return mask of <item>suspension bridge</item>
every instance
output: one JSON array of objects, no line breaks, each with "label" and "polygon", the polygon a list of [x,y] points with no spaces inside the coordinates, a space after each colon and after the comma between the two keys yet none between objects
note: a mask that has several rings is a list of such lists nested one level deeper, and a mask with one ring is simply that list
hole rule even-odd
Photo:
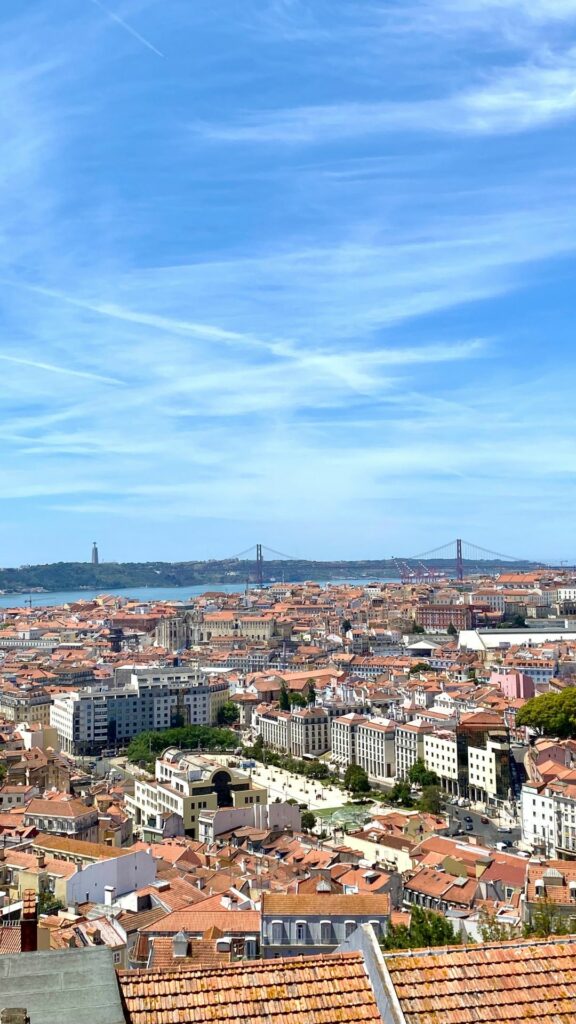
[{"label": "suspension bridge", "polygon": [[[443,545],[416,555],[367,560],[351,560],[366,569],[369,576],[371,571],[376,575],[397,575],[402,582],[433,582],[442,579],[454,579],[462,581],[466,575],[493,574],[506,569],[520,568],[552,567],[551,563],[541,562],[493,551],[458,538]],[[276,562],[280,561],[305,563],[309,561],[311,568],[321,560],[300,558],[277,551],[258,543],[226,560],[245,563],[247,576],[252,578],[259,587],[263,586],[265,577],[264,560]],[[332,564],[331,560],[322,560],[323,566]],[[342,566],[342,560],[334,560],[335,565]]]}]

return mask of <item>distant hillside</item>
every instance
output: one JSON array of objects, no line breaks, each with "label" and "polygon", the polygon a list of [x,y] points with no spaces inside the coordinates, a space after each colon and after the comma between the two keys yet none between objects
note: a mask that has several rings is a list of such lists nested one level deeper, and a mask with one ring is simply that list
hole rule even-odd
[{"label": "distant hillside", "polygon": [[[129,563],[103,563],[96,567],[89,563],[62,562],[50,564],[0,569],[0,589],[8,593],[25,593],[38,588],[52,592],[84,589],[111,592],[120,589],[138,587],[212,586],[221,584],[243,583],[248,579],[253,583],[255,579],[255,562],[233,559],[221,561],[213,560],[169,563],[163,562]],[[264,562],[264,581],[283,580],[297,582],[306,580],[355,579],[399,578],[397,566],[392,559],[349,561],[280,560]],[[467,572],[495,572],[503,568],[501,563],[486,561],[465,563]],[[533,568],[536,563],[526,562],[506,563],[506,571]],[[435,562],[434,568],[454,573],[454,562]]]}]

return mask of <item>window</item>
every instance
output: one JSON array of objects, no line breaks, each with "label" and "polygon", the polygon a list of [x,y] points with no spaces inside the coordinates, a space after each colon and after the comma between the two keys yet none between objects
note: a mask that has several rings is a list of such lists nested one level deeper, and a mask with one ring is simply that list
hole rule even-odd
[{"label": "window", "polygon": [[373,928],[376,935],[377,936],[379,936],[381,932],[381,925],[379,920],[371,920],[369,923],[371,924]]},{"label": "window", "polygon": [[356,929],[356,922],[351,920],[345,921],[345,938],[349,938],[353,934]]},{"label": "window", "polygon": [[320,922],[320,938],[321,944],[326,945],[332,943],[333,940],[332,925],[331,921],[325,921]]},{"label": "window", "polygon": [[296,924],[296,942],[300,944],[305,943],[306,937],[306,922],[298,921]]},{"label": "window", "polygon": [[114,964],[120,964],[121,962],[121,953],[119,952],[114,952],[113,956],[113,960]]},{"label": "window", "polygon": [[272,944],[277,945],[283,944],[282,943],[284,929],[282,921],[273,921],[271,925],[271,938]]}]

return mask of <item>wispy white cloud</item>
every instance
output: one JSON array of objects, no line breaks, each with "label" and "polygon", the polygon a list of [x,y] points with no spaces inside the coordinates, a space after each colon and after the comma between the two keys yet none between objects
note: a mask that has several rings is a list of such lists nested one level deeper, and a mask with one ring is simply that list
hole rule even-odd
[{"label": "wispy white cloud", "polygon": [[576,113],[576,49],[564,53],[493,72],[484,83],[438,99],[426,99],[416,102],[338,103],[250,113],[242,121],[222,124],[195,124],[194,131],[207,139],[227,142],[303,144],[355,139],[367,136],[404,132],[483,135],[512,134],[537,128],[556,121],[572,118]]}]

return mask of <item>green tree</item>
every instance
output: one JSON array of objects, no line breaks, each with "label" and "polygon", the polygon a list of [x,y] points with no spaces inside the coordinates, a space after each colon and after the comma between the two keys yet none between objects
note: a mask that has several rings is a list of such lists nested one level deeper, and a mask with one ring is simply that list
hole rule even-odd
[{"label": "green tree", "polygon": [[519,726],[529,727],[544,735],[557,737],[562,739],[576,737],[576,687],[568,687],[558,694],[549,692],[530,699],[517,713],[516,721]]},{"label": "green tree", "polygon": [[425,628],[414,620],[412,620],[411,629],[412,634],[425,634]]},{"label": "green tree", "polygon": [[370,786],[367,773],[363,767],[355,764],[350,764],[346,769],[344,780],[344,784],[347,790],[353,795],[361,795],[370,791]]},{"label": "green tree", "polygon": [[301,826],[303,830],[309,832],[313,830],[318,820],[311,810],[307,810],[302,812],[301,817]]},{"label": "green tree", "polygon": [[289,691],[288,695],[290,707],[302,708],[307,706],[307,701],[305,697],[300,693],[296,691]]},{"label": "green tree", "polygon": [[524,933],[526,937],[534,936],[540,938],[545,938],[551,935],[561,935],[570,934],[576,929],[576,917],[567,918],[559,911],[558,906],[547,898],[539,901],[531,915],[530,923],[524,926]]},{"label": "green tree", "polygon": [[434,771],[427,769],[423,760],[419,759],[410,767],[408,775],[411,783],[421,787],[438,786],[440,779]]},{"label": "green tree", "polygon": [[217,718],[218,724],[223,725],[231,725],[238,721],[240,716],[238,705],[234,701],[228,700],[218,709]]},{"label": "green tree", "polygon": [[210,751],[233,749],[237,744],[237,736],[229,729],[195,725],[168,729],[160,731],[147,731],[139,734],[131,740],[127,752],[128,761],[135,763],[144,762],[149,764],[155,760],[156,755],[160,753],[166,748],[172,746],[182,749],[194,750],[201,749]]},{"label": "green tree", "polygon": [[488,913],[483,906],[479,911],[478,924],[480,933],[483,942],[501,942],[521,935],[521,930],[520,926],[513,926],[507,925],[500,920],[495,915]]},{"label": "green tree", "polygon": [[447,634],[451,636],[455,636],[458,635],[458,631],[452,622],[451,621],[447,628]]},{"label": "green tree", "polygon": [[316,700],[316,692],[315,679],[311,678],[307,680],[308,691],[307,700],[308,705],[313,706]]},{"label": "green tree", "polygon": [[419,802],[419,806],[421,810],[432,814],[439,814],[442,810],[443,805],[441,791],[439,785],[426,785],[423,789],[421,798]]},{"label": "green tree", "polygon": [[262,735],[258,735],[255,741],[252,750],[254,758],[260,759],[263,755],[264,750],[265,746],[264,741]]},{"label": "green tree", "polygon": [[4,762],[0,762],[0,783],[2,783],[5,778],[7,774],[7,767],[5,763]]},{"label": "green tree", "polygon": [[397,781],[390,791],[388,798],[389,802],[398,805],[409,808],[414,806],[414,800],[411,793],[410,784],[406,781]]},{"label": "green tree", "polygon": [[526,628],[526,621],[524,616],[520,614],[515,614],[511,620],[510,625],[515,628]]},{"label": "green tree", "polygon": [[436,672],[437,670],[432,668],[428,663],[423,661],[419,661],[410,667],[409,672],[410,675],[418,674],[425,671],[427,672],[432,671]]},{"label": "green tree", "polygon": [[66,909],[63,902],[55,897],[54,894],[48,891],[44,891],[39,894],[38,901],[38,914],[57,914],[58,911]]},{"label": "green tree", "polygon": [[411,910],[411,919],[409,928],[404,925],[389,926],[386,936],[380,940],[383,950],[408,949],[454,945],[460,944],[460,937],[455,931],[450,921],[441,914],[415,906]]},{"label": "green tree", "polygon": [[342,622],[341,627],[341,632],[344,634],[348,632],[352,629],[352,625],[349,619],[345,618]]},{"label": "green tree", "polygon": [[285,681],[283,680],[281,685],[279,698],[279,702],[280,710],[285,711],[290,711],[290,698],[287,686]]}]

